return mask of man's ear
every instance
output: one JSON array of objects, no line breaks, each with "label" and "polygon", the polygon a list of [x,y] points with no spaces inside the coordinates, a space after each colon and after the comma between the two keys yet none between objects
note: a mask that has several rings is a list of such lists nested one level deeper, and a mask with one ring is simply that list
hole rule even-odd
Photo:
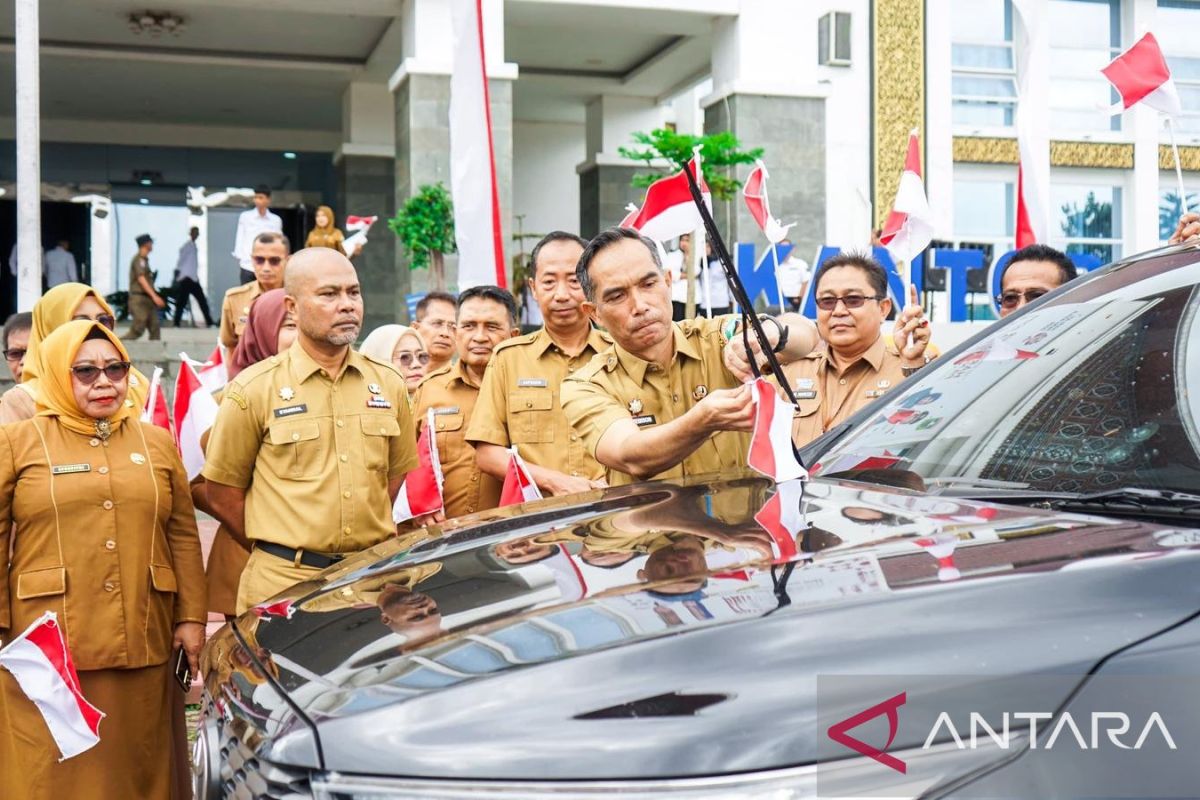
[{"label": "man's ear", "polygon": [[581,309],[587,317],[598,325],[600,325],[600,322],[597,316],[597,308],[593,302],[585,300],[581,304]]},{"label": "man's ear", "polygon": [[879,301],[883,319],[886,320],[891,315],[894,305],[890,298],[886,298],[880,301]]},{"label": "man's ear", "polygon": [[[673,275],[671,270],[663,268],[662,271],[664,278],[666,284],[669,289],[673,280]],[[686,272],[690,265],[685,264],[681,273]]]},{"label": "man's ear", "polygon": [[521,334],[519,327],[512,327],[510,331],[508,338],[515,338]]},{"label": "man's ear", "polygon": [[285,311],[293,315],[293,317],[297,317],[297,306],[295,298],[293,296],[285,294],[284,301],[284,305]]}]

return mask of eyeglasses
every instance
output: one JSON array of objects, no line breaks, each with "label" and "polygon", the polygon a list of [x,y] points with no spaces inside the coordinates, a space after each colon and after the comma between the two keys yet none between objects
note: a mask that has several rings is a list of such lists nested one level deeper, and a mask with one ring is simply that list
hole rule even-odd
[{"label": "eyeglasses", "polygon": [[441,330],[454,331],[456,327],[456,323],[452,321],[436,320],[432,320],[428,321],[423,321],[420,323],[422,327],[427,327],[432,329]]},{"label": "eyeglasses", "polygon": [[113,362],[102,368],[92,365],[83,365],[71,367],[72,372],[82,385],[92,385],[97,379],[102,371],[111,383],[123,380],[127,375],[131,367],[130,362]]},{"label": "eyeglasses", "polygon": [[258,266],[262,266],[265,264],[269,264],[272,266],[278,266],[285,260],[280,256],[260,256],[256,255],[252,257],[253,263]]},{"label": "eyeglasses", "polygon": [[14,362],[19,361],[25,357],[27,350],[23,349],[14,348],[5,350],[4,353],[6,360]]},{"label": "eyeglasses", "polygon": [[110,330],[115,330],[116,319],[112,316],[107,314],[99,314],[94,317],[90,317],[85,315],[77,315],[72,318],[72,321],[84,320],[97,322]]},{"label": "eyeglasses", "polygon": [[824,311],[833,311],[840,301],[848,310],[852,310],[860,308],[869,300],[879,301],[886,298],[881,296],[848,295],[841,297],[831,297],[829,296],[817,298],[815,302],[818,308]]},{"label": "eyeglasses", "polygon": [[430,354],[426,352],[414,353],[409,353],[405,352],[396,356],[393,360],[406,368],[410,367],[413,363],[414,359],[422,366],[427,366],[431,359]]},{"label": "eyeglasses", "polygon": [[1030,289],[1022,292],[1016,291],[1009,291],[997,296],[996,299],[1003,308],[1010,309],[1016,308],[1020,305],[1022,298],[1027,302],[1032,302],[1048,293],[1045,289]]}]

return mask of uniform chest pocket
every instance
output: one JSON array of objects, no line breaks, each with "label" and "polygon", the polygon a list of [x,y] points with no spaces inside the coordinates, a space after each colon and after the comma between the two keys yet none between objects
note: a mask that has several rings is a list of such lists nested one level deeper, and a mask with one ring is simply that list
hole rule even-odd
[{"label": "uniform chest pocket", "polygon": [[509,437],[512,443],[552,443],[554,439],[554,392],[548,388],[527,389],[512,390],[509,395],[509,411],[512,421],[509,432]]},{"label": "uniform chest pocket", "polygon": [[449,432],[460,432],[464,425],[465,419],[465,415],[460,413],[434,415],[434,429],[436,433]]},{"label": "uniform chest pocket", "polygon": [[399,424],[395,418],[389,415],[365,415],[360,418],[363,437],[364,457],[365,465],[369,470],[386,471],[389,469],[391,444],[401,432]]},{"label": "uniform chest pocket", "polygon": [[295,420],[269,425],[267,437],[272,449],[272,462],[280,475],[292,479],[311,479],[319,477],[324,463],[326,442],[321,435],[319,423],[315,420]]}]

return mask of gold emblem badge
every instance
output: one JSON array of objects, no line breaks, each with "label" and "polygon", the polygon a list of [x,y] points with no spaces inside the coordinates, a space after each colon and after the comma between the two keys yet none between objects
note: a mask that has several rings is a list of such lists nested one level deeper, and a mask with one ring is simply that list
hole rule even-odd
[{"label": "gold emblem badge", "polygon": [[631,413],[636,416],[641,414],[644,405],[640,399],[634,399],[629,402],[628,407]]},{"label": "gold emblem badge", "polygon": [[878,381],[877,386],[880,388],[887,388],[891,386],[891,381],[886,379],[882,379]]},{"label": "gold emblem badge", "polygon": [[708,389],[705,385],[701,384],[695,387],[692,393],[695,400],[702,400],[708,395]]},{"label": "gold emblem badge", "polygon": [[382,394],[382,389],[378,384],[374,383],[370,383],[367,388],[370,394],[377,395]]},{"label": "gold emblem badge", "polygon": [[130,458],[133,463],[137,465],[142,465],[146,463],[146,457],[140,453],[134,452],[130,454]]},{"label": "gold emblem badge", "polygon": [[279,391],[279,396],[282,401],[291,401],[295,396],[294,390],[288,386],[283,386]]}]

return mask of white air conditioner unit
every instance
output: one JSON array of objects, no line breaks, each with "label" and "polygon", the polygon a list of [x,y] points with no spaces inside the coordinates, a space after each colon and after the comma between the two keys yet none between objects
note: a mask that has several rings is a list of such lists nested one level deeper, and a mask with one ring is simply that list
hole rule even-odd
[{"label": "white air conditioner unit", "polygon": [[820,66],[851,66],[851,14],[847,12],[830,12],[820,17],[818,26],[819,30],[818,59]]}]

